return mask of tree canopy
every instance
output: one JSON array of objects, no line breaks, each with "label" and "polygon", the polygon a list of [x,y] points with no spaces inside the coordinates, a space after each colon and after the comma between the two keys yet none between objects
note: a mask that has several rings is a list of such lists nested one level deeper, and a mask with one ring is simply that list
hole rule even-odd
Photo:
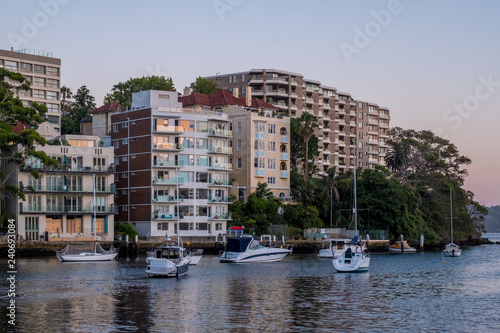
[{"label": "tree canopy", "polygon": [[190,86],[195,93],[199,93],[207,95],[211,94],[217,91],[218,89],[216,83],[207,79],[201,77],[197,77],[194,83],[193,81]]},{"label": "tree canopy", "polygon": [[62,113],[61,118],[61,130],[62,134],[80,134],[80,124],[82,120],[89,117],[89,112],[96,107],[95,98],[90,94],[90,90],[84,85],[77,90],[76,94],[72,93],[71,89],[65,86],[61,86],[61,109]]},{"label": "tree canopy", "polygon": [[174,84],[172,78],[166,78],[163,76],[153,76],[155,75],[138,78],[131,78],[125,82],[120,82],[113,86],[112,92],[106,95],[104,99],[104,103],[115,102],[119,103],[124,110],[129,107],[131,107],[132,101],[132,94],[136,92],[151,90],[171,91],[175,90]]},{"label": "tree canopy", "polygon": [[[19,187],[13,182],[9,182],[9,176],[23,165],[27,165],[29,158],[39,159],[44,165],[52,165],[57,166],[57,161],[49,158],[45,153],[36,150],[36,145],[46,145],[46,140],[35,130],[43,121],[47,109],[44,105],[32,102],[30,107],[25,107],[20,99],[14,95],[14,92],[30,89],[30,84],[21,74],[13,72],[0,68],[0,146],[2,170],[0,170],[0,200],[10,196],[25,199],[23,189]],[[40,173],[32,170],[31,175],[36,178],[42,177]],[[16,125],[25,128],[18,132],[13,130]]]}]

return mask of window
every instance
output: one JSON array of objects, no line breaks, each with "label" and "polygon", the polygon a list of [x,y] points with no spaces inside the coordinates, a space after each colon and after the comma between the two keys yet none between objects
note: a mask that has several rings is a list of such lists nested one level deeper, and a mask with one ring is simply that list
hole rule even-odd
[{"label": "window", "polygon": [[122,156],[122,161],[128,161],[128,156]]},{"label": "window", "polygon": [[18,70],[18,62],[17,62],[6,60],[5,63],[5,68],[9,70]]},{"label": "window", "polygon": [[358,108],[360,108],[360,110],[363,106],[363,105],[360,101],[358,104]]},{"label": "window", "polygon": [[118,139],[117,141],[114,141],[114,148],[117,149],[120,147]]},{"label": "window", "polygon": [[44,78],[34,77],[33,81],[33,85],[37,86],[41,86],[44,87],[45,85],[45,80]]},{"label": "window", "polygon": [[122,173],[122,178],[128,178],[128,173]]},{"label": "window", "polygon": [[53,76],[59,76],[59,69],[54,67],[49,67],[51,66],[47,67],[47,74]]},{"label": "window", "polygon": [[160,94],[157,96],[161,99],[169,99],[170,96],[167,94]]},{"label": "window", "polygon": [[263,150],[264,152],[265,148],[265,141],[263,140],[254,140],[254,149],[259,150]]},{"label": "window", "polygon": [[46,116],[47,121],[52,124],[58,125],[59,123],[59,116],[53,116],[50,115]]},{"label": "window", "polygon": [[241,86],[241,94],[244,95],[245,93],[245,86]]},{"label": "window", "polygon": [[268,134],[272,134],[275,135],[276,133],[276,124],[268,124]]},{"label": "window", "polygon": [[32,64],[26,63],[20,63],[20,71],[27,72],[32,72],[32,66],[33,68]]},{"label": "window", "polygon": [[263,158],[254,158],[254,167],[257,168],[265,168],[265,159]]},{"label": "window", "polygon": [[361,122],[359,122],[359,128],[362,129],[363,127],[363,123]]},{"label": "window", "polygon": [[54,112],[58,113],[59,111],[59,105],[57,104],[48,103],[47,106],[48,111],[50,112]]},{"label": "window", "polygon": [[229,79],[229,84],[233,83],[232,82],[232,77],[230,74]]},{"label": "window", "polygon": [[47,79],[47,87],[55,88],[59,88],[59,81],[57,80],[51,79]]},{"label": "window", "polygon": [[123,124],[122,122],[122,127],[124,128],[128,128],[128,122],[124,122]]},{"label": "window", "polygon": [[241,169],[242,167],[242,158],[237,158],[237,169]]},{"label": "window", "polygon": [[34,65],[34,72],[40,74],[45,74],[46,70],[46,67],[42,65]]},{"label": "window", "polygon": [[33,96],[34,98],[45,99],[45,91],[43,90],[33,89]]},{"label": "window", "polygon": [[242,149],[242,140],[237,140],[237,151],[241,151]]},{"label": "window", "polygon": [[268,169],[271,170],[276,170],[276,159],[268,159]]},{"label": "window", "polygon": [[236,83],[236,75],[233,75],[233,83]]},{"label": "window", "polygon": [[241,133],[242,131],[242,124],[243,123],[239,122],[237,124],[237,133]]},{"label": "window", "polygon": [[47,99],[56,100],[60,99],[59,98],[59,96],[58,92],[47,91]]},{"label": "window", "polygon": [[268,182],[267,180],[268,185],[275,185],[276,183],[276,178],[274,177],[268,177]]},{"label": "window", "polygon": [[268,151],[271,152],[276,152],[276,142],[272,141],[268,141]]},{"label": "window", "polygon": [[128,138],[126,138],[122,140],[122,145],[127,145],[128,143]]},{"label": "window", "polygon": [[245,74],[241,74],[241,81],[244,82],[245,78]]}]

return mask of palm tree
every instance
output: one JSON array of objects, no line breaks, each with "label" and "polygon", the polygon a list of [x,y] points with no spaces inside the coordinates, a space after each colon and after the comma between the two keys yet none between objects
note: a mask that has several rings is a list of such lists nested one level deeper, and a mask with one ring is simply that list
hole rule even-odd
[{"label": "palm tree", "polygon": [[73,96],[73,94],[70,88],[66,86],[62,86],[60,89],[61,95],[61,111],[63,114],[67,112],[70,106],[70,103],[67,101],[70,100]]},{"label": "palm tree", "polygon": [[336,174],[336,167],[335,167],[328,169],[327,174],[327,175],[323,176],[325,180],[327,187],[324,189],[328,188],[329,190],[330,204],[330,228],[334,227],[333,226],[333,194],[335,194],[335,200],[339,202],[339,195],[337,187],[338,183],[338,178]]},{"label": "palm tree", "polygon": [[308,178],[309,156],[309,140],[314,133],[314,129],[318,126],[317,122],[317,118],[312,114],[307,112],[303,112],[299,119],[299,132],[303,139],[306,145],[305,147],[304,168],[304,178],[305,186],[308,187]]}]

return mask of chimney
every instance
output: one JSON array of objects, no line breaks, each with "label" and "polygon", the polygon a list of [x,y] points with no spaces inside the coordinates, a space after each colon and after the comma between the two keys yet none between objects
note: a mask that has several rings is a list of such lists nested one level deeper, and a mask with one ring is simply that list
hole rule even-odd
[{"label": "chimney", "polygon": [[239,96],[239,89],[238,87],[234,87],[233,90],[233,96],[236,98],[240,97]]},{"label": "chimney", "polygon": [[192,94],[192,88],[190,87],[185,87],[184,89],[183,96],[188,96]]},{"label": "chimney", "polygon": [[246,91],[246,104],[249,108],[252,104],[252,90],[251,86],[247,86]]}]

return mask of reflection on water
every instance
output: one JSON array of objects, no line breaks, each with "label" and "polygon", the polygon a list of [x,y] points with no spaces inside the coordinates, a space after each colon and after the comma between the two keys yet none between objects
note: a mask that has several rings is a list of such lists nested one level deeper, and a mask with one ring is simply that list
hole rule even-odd
[{"label": "reflection on water", "polygon": [[[191,267],[188,275],[179,279],[148,279],[144,271],[146,267],[144,258],[103,263],[61,263],[55,258],[18,259],[17,287],[21,294],[17,299],[17,331],[30,332],[68,331],[75,332],[201,332],[218,331],[243,332],[266,331],[299,331],[303,332],[360,331],[376,332],[427,331],[443,332],[460,331],[497,331],[500,327],[497,310],[500,306],[500,280],[498,274],[500,259],[500,246],[488,245],[464,250],[461,258],[447,258],[444,265],[441,253],[433,252],[401,255],[373,254],[369,273],[355,274],[336,274],[330,260],[319,259],[316,255],[289,255],[283,262],[255,264],[220,264],[215,257],[203,256],[202,265]],[[1,260],[2,290],[6,290],[6,261]],[[0,312],[3,327],[7,327],[4,305]],[[8,300],[4,293],[0,300],[5,306]]]}]

